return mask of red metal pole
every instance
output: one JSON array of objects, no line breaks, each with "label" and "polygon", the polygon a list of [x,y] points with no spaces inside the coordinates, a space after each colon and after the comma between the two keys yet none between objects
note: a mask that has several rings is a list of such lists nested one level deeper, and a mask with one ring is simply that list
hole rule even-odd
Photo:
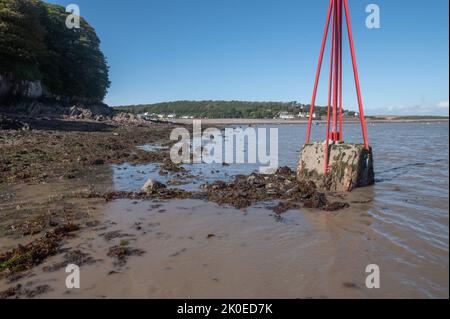
[{"label": "red metal pole", "polygon": [[335,60],[334,67],[335,67],[334,74],[333,98],[333,115],[332,140],[336,142],[337,130],[337,115],[338,93],[338,85],[339,87],[338,80],[339,75],[338,73],[339,69],[338,60],[338,45],[340,34],[339,36],[338,21],[338,11],[339,9],[338,4],[338,0],[335,0],[334,20],[333,19],[334,25],[334,30],[335,34],[334,41],[334,50],[332,54],[334,55],[334,62]]},{"label": "red metal pole", "polygon": [[339,128],[339,141],[342,142],[343,140],[343,107],[342,86],[342,34],[343,36],[342,27],[342,0],[339,0],[339,28],[341,36],[340,38],[339,47],[339,111],[340,109],[339,123],[340,127]]},{"label": "red metal pole", "polygon": [[[334,57],[336,30],[334,21],[333,20],[332,29],[332,36],[330,56],[330,63],[329,86],[327,111],[326,135],[326,139],[324,152],[325,156],[324,167],[324,175],[326,176],[328,172],[329,152],[330,131],[331,117],[331,113],[333,85],[334,64],[335,62]],[[333,17],[335,17],[334,12],[336,8],[333,4]]]},{"label": "red metal pole", "polygon": [[310,113],[306,138],[306,144],[309,144],[310,140],[311,129],[315,104],[317,93],[318,86],[321,70],[325,47],[327,40],[328,33],[331,16],[331,14],[333,7],[333,1],[335,0],[330,0],[326,21],[325,28],[323,36],[321,48],[319,56],[319,60],[317,69],[312,99],[310,110]]},{"label": "red metal pole", "polygon": [[366,126],[362,99],[359,78],[357,66],[355,50],[354,45],[352,30],[349,11],[348,4],[348,0],[344,0],[344,4],[346,16],[347,27],[351,53],[355,82],[358,99],[358,103],[359,107],[361,124],[365,148],[369,150],[369,145],[368,140]]}]

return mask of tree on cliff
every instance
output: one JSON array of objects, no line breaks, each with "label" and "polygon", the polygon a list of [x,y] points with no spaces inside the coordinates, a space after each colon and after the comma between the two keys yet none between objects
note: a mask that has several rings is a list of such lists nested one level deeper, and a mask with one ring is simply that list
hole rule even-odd
[{"label": "tree on cliff", "polygon": [[101,101],[105,96],[110,85],[108,73],[109,69],[105,57],[100,49],[100,41],[92,27],[81,17],[80,29],[68,29],[65,24],[67,14],[64,7],[45,3],[39,0],[0,0],[0,75],[7,76],[17,81],[26,80],[34,81],[39,79],[51,95],[80,99],[85,99]]}]

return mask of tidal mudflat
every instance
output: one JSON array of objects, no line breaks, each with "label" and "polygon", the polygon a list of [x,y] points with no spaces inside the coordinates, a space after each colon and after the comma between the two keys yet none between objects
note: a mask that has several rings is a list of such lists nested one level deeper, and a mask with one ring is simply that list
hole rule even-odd
[{"label": "tidal mudflat", "polygon": [[[52,129],[27,132],[1,131],[0,238],[0,291],[3,298],[210,298],[448,298],[448,123],[377,123],[368,127],[375,155],[376,185],[344,195],[328,193],[323,196],[313,189],[300,191],[295,205],[283,195],[291,180],[288,169],[279,172],[280,183],[271,183],[270,196],[264,196],[268,181],[254,172],[257,168],[249,164],[224,166],[190,165],[171,167],[168,162],[168,139],[172,126],[157,123],[150,127],[107,127],[103,130],[65,131]],[[304,125],[280,125],[280,166],[295,168],[304,133]],[[81,266],[81,289],[67,289],[65,266],[73,263]],[[368,264],[378,264],[381,270],[381,289],[367,289],[365,268]],[[164,183],[168,188],[149,194],[140,193],[140,189],[149,177]],[[346,137],[358,136],[358,125],[349,125]],[[336,203],[346,204],[331,210],[326,207]],[[320,126],[313,136],[319,138]]]}]

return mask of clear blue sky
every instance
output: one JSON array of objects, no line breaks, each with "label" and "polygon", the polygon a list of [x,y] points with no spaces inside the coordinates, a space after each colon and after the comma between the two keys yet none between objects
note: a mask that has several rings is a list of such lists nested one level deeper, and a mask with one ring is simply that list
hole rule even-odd
[{"label": "clear blue sky", "polygon": [[[105,102],[111,105],[136,104],[178,100],[219,100],[289,101],[310,102],[315,71],[328,1],[322,0],[137,0],[120,1],[99,0],[51,0],[62,5],[73,3],[80,5],[81,13],[97,31],[102,41],[102,48],[109,62],[112,85]],[[370,114],[424,114],[447,115],[449,111],[449,41],[448,0],[349,0],[366,112]],[[346,107],[357,110],[349,54],[347,49],[344,70],[344,99]],[[365,28],[366,6],[371,3],[379,4],[381,11],[381,29],[370,29]],[[326,104],[326,80],[323,76],[317,104]]]}]

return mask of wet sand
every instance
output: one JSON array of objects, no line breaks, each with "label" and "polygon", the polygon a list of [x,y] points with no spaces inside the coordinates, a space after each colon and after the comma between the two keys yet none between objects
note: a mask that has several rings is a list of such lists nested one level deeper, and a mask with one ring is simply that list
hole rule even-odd
[{"label": "wet sand", "polygon": [[[400,273],[406,277],[405,269],[395,258],[415,258],[406,251],[393,247],[391,243],[369,228],[373,220],[369,215],[358,212],[367,210],[367,204],[356,205],[350,210],[337,214],[293,210],[279,218],[263,207],[256,206],[244,211],[220,207],[215,204],[192,200],[173,201],[157,204],[146,201],[136,203],[126,200],[120,200],[107,205],[101,215],[98,230],[85,231],[65,246],[80,250],[102,260],[92,265],[83,266],[81,271],[82,289],[78,290],[65,289],[65,272],[41,273],[38,269],[36,278],[30,278],[34,285],[51,285],[53,290],[43,297],[48,298],[270,298],[423,298],[429,296],[395,277]],[[124,241],[128,241],[130,246],[144,250],[145,254],[139,257],[131,257],[124,266],[114,266],[114,259],[106,255],[108,248]],[[373,260],[382,261],[383,273],[381,290],[369,290],[365,288],[365,267]],[[99,235],[119,230],[123,236],[108,241]],[[439,266],[427,270],[427,276],[437,276],[442,270]],[[56,256],[41,266],[50,266],[60,260]],[[435,296],[445,297],[445,291],[435,290]],[[385,250],[391,250],[392,256],[385,256]],[[357,197],[367,196],[366,192]]]}]

